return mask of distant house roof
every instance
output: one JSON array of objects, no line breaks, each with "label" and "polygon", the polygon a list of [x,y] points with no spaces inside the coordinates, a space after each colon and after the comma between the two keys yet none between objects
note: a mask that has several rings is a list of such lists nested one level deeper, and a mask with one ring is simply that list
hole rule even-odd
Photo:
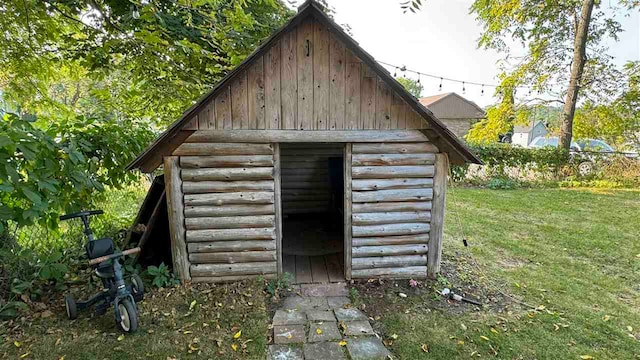
[{"label": "distant house roof", "polygon": [[449,92],[441,94],[424,97],[419,99],[419,102],[433,112],[438,118],[445,119],[480,119],[485,117],[485,113],[483,109],[475,103],[454,92]]},{"label": "distant house roof", "polygon": [[544,123],[542,121],[538,120],[539,121],[531,121],[529,124],[525,125],[514,125],[514,128],[513,133],[526,133],[530,132],[533,128],[539,125],[543,125],[544,127]]}]

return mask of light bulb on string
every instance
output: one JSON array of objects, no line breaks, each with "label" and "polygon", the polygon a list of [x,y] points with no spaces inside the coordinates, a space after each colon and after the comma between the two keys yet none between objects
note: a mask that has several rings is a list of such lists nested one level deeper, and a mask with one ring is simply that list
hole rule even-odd
[{"label": "light bulb on string", "polygon": [[420,75],[422,74],[418,73],[417,72],[418,76],[417,84],[420,84],[421,80]]},{"label": "light bulb on string", "polygon": [[481,96],[485,95],[484,94],[484,84],[482,84],[481,89]]},{"label": "light bulb on string", "polygon": [[466,90],[465,83],[463,80],[462,85],[462,93],[465,94]]},{"label": "light bulb on string", "polygon": [[394,70],[394,75],[393,75],[395,79],[397,76],[397,72],[398,68],[396,66]]},{"label": "light bulb on string", "polygon": [[442,85],[443,79],[441,76],[440,78],[439,91],[442,91]]}]

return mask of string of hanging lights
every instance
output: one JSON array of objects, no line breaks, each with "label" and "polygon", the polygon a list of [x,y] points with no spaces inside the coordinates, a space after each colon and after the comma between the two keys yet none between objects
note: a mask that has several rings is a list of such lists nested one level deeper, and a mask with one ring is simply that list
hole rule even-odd
[{"label": "string of hanging lights", "polygon": [[[438,91],[442,91],[444,81],[462,84],[462,93],[464,94],[467,89],[467,85],[479,86],[481,95],[484,95],[485,91],[485,87],[492,88],[496,88],[500,86],[499,84],[495,84],[478,82],[456,79],[451,78],[427,73],[415,70],[409,69],[404,65],[400,66],[382,61],[377,62],[389,68],[394,68],[394,78],[398,76],[398,71],[401,71],[402,76],[406,78],[406,73],[412,73],[417,75],[417,83],[421,85],[421,78],[422,76],[439,80]],[[532,91],[532,86],[528,85],[520,85],[514,88],[514,92],[518,89],[526,89],[531,96]]]}]

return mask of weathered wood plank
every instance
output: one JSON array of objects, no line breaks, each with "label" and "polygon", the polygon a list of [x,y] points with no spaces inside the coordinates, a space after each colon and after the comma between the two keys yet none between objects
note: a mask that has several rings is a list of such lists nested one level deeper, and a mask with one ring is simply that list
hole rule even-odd
[{"label": "weathered wood plank", "polygon": [[258,180],[273,179],[273,167],[255,167],[253,168],[215,168],[193,169],[183,169],[182,176],[183,180],[188,181],[228,180]]},{"label": "weathered wood plank", "polygon": [[313,282],[310,262],[308,256],[296,256],[296,283],[309,283]]},{"label": "weathered wood plank", "polygon": [[272,274],[276,273],[276,261],[270,262],[258,262],[229,264],[197,264],[191,265],[191,273],[196,277],[220,276],[235,275],[253,275]]},{"label": "weathered wood plank", "polygon": [[281,164],[280,155],[281,153],[280,144],[276,143],[274,146],[274,170],[275,200],[275,229],[276,233],[277,263],[277,272],[279,276],[283,274],[282,242],[283,235],[282,220],[282,207]]},{"label": "weathered wood plank", "polygon": [[258,278],[268,280],[277,278],[277,274],[272,274],[241,275],[219,276],[214,276],[196,277],[192,278],[192,283],[219,283],[234,282]]},{"label": "weathered wood plank", "polygon": [[328,276],[330,282],[337,282],[344,281],[345,279],[343,267],[341,266],[341,262],[339,258],[338,259],[339,254],[332,254],[324,256],[327,269]]},{"label": "weathered wood plank", "polygon": [[345,68],[346,64],[345,53],[345,48],[342,42],[336,38],[334,34],[330,34],[329,61],[330,62],[329,69],[330,84],[329,97],[329,130],[344,129],[345,117]]},{"label": "weathered wood plank", "polygon": [[229,192],[227,193],[217,193],[195,194],[190,194],[184,195],[184,204],[187,206],[196,206],[213,205],[217,206],[243,204],[274,204],[274,192]]},{"label": "weathered wood plank", "polygon": [[186,194],[211,193],[228,192],[257,191],[261,190],[264,191],[274,191],[274,182],[270,180],[262,180],[258,181],[199,181],[195,182],[191,181],[183,181],[183,192]]},{"label": "weathered wood plank", "polygon": [[353,157],[353,166],[381,166],[386,165],[390,166],[405,165],[429,165],[434,164],[435,158],[435,154],[431,153],[419,153],[415,154],[355,154]]},{"label": "weathered wood plank", "polygon": [[217,129],[232,129],[231,108],[230,87],[227,87],[216,96],[215,101],[216,128]]},{"label": "weathered wood plank", "polygon": [[353,258],[353,270],[381,268],[391,268],[398,267],[398,268],[410,266],[426,266],[427,262],[427,255],[406,255],[404,256],[389,256],[375,257]]},{"label": "weathered wood plank", "polygon": [[431,177],[434,175],[435,169],[433,165],[425,165],[421,166],[365,166],[367,167],[359,166],[352,166],[353,179],[392,178],[416,178]]},{"label": "weathered wood plank", "polygon": [[430,235],[429,250],[428,275],[434,279],[440,270],[442,250],[442,245],[444,226],[446,199],[446,190],[447,178],[449,167],[449,161],[446,153],[438,153],[436,159],[436,173],[434,179],[434,194],[432,214],[432,231]]},{"label": "weathered wood plank", "polygon": [[391,104],[392,100],[391,91],[385,82],[385,81],[378,77],[377,82],[376,99],[375,122],[375,127],[382,130],[391,129]]},{"label": "weathered wood plank", "polygon": [[[204,130],[197,131],[186,140],[187,143],[196,142],[201,144],[188,146],[194,154],[179,153],[175,155],[198,155],[198,147],[207,143],[214,143],[211,145],[220,145],[215,143],[241,143],[247,144],[260,143],[351,143],[372,143],[369,153],[375,154],[384,153],[398,153],[429,152],[424,149],[434,149],[433,145],[423,146],[405,146],[414,142],[428,141],[428,137],[418,130],[335,130],[302,132],[295,130]],[[401,143],[394,149],[386,151],[387,146],[375,147],[382,145],[393,145],[393,143]],[[419,151],[410,151],[415,149]]]},{"label": "weathered wood plank", "polygon": [[422,188],[428,188],[433,186],[433,178],[401,178],[399,179],[359,179],[353,180],[353,190],[356,191],[384,190],[395,189]]},{"label": "weathered wood plank", "polygon": [[330,77],[329,64],[329,34],[328,29],[319,22],[314,22],[313,63],[313,81],[314,85],[313,90],[313,100],[314,124],[313,128],[317,130],[328,130],[329,120],[329,81]]},{"label": "weathered wood plank", "polygon": [[276,42],[267,52],[264,56],[265,97],[265,129],[280,129],[282,116],[281,112],[284,107],[285,100],[281,95],[281,42]]},{"label": "weathered wood plank", "polygon": [[259,262],[269,262],[276,261],[276,251],[247,251],[245,252],[228,252],[206,253],[195,253],[189,254],[189,258],[192,264],[217,263],[236,263]]},{"label": "weathered wood plank", "polygon": [[346,95],[345,114],[345,129],[362,129],[362,119],[360,114],[361,108],[361,66],[360,62],[348,62],[346,66],[346,90],[345,97]]},{"label": "weathered wood plank", "polygon": [[352,214],[352,220],[354,225],[375,225],[388,224],[429,222],[431,217],[431,213],[427,211],[423,212],[394,212],[372,213],[368,213]]},{"label": "weathered wood plank", "polygon": [[174,151],[174,155],[186,156],[193,155],[273,155],[273,145],[269,144],[251,143],[235,143],[231,142],[217,143],[208,138],[201,133],[196,132],[189,137],[186,142],[182,144]]},{"label": "weathered wood plank", "polygon": [[426,266],[410,266],[412,267],[392,268],[365,269],[354,271],[353,278],[380,278],[401,279],[405,279],[410,278],[417,279],[426,278]]},{"label": "weathered wood plank", "polygon": [[391,202],[414,201],[422,201],[431,200],[433,196],[433,190],[429,188],[424,188],[420,189],[399,189],[385,190],[353,192],[353,202],[356,203],[381,202]]},{"label": "weathered wood plank", "polygon": [[325,263],[324,256],[311,256],[310,259],[311,267],[312,279],[314,283],[329,283],[329,278],[326,265]]},{"label": "weathered wood plank", "polygon": [[281,48],[282,52],[281,59],[281,90],[282,116],[281,129],[296,129],[297,119],[297,98],[298,100],[297,87],[298,82],[297,75],[297,34],[294,29],[293,31],[283,34],[281,41]]},{"label": "weathered wood plank", "polygon": [[199,217],[191,218],[189,217],[185,219],[185,225],[187,230],[218,229],[243,228],[250,228],[275,226],[275,215],[259,215],[257,216],[244,216],[222,217]]},{"label": "weathered wood plank", "polygon": [[398,245],[376,246],[365,246],[353,247],[353,258],[379,256],[388,256],[411,255],[419,255],[428,253],[428,248],[427,244],[413,244],[409,245]]},{"label": "weathered wood plank", "polygon": [[183,196],[181,188],[181,183],[179,162],[179,158],[174,156],[164,157],[165,190],[167,201],[168,217],[170,232],[171,248],[173,263],[173,268],[177,275],[183,282],[190,280],[189,264],[187,251],[184,221],[184,211]]},{"label": "weathered wood plank", "polygon": [[210,242],[226,240],[275,240],[275,231],[273,227],[268,227],[264,228],[251,228],[229,229],[218,229],[196,230],[186,230],[186,238],[187,242]]},{"label": "weathered wood plank", "polygon": [[376,237],[383,236],[404,235],[428,233],[430,229],[430,224],[426,223],[405,223],[401,224],[370,225],[362,226],[352,226],[353,237]]},{"label": "weathered wood plank", "polygon": [[376,97],[377,79],[374,72],[373,76],[370,76],[368,66],[362,64],[361,69],[361,75],[360,86],[361,90],[360,97],[361,102],[360,109],[360,122],[362,129],[375,129],[375,115]]},{"label": "weathered wood plank", "polygon": [[383,212],[404,211],[422,211],[429,210],[433,207],[431,201],[425,201],[423,202],[399,202],[377,203],[361,203],[353,204],[353,212],[356,213]]},{"label": "weathered wood plank", "polygon": [[248,129],[265,129],[265,87],[264,74],[263,57],[260,57],[253,60],[255,62],[247,69],[248,113]]},{"label": "weathered wood plank", "polygon": [[343,239],[344,245],[344,268],[345,278],[350,281],[351,278],[352,260],[352,239],[353,235],[352,218],[352,171],[351,173],[352,165],[352,144],[349,143],[345,145],[343,167],[344,175],[344,205],[343,203],[344,221]]},{"label": "weathered wood plank", "polygon": [[273,156],[269,155],[241,155],[219,156],[182,156],[180,159],[180,163],[181,167],[186,169],[199,168],[232,167],[258,167],[273,166]]},{"label": "weathered wood plank", "polygon": [[197,114],[191,118],[183,128],[185,130],[198,130],[198,124],[199,126],[198,118]]},{"label": "weathered wood plank", "polygon": [[248,125],[247,82],[247,72],[243,71],[237,75],[231,84],[231,102],[232,124],[232,129],[248,129]]},{"label": "weathered wood plank", "polygon": [[404,102],[398,95],[394,93],[392,97],[393,98],[391,108],[391,129],[403,129],[407,126],[404,120],[404,112],[405,106]]},{"label": "weathered wood plank", "polygon": [[424,234],[410,235],[392,236],[378,237],[373,237],[353,238],[353,247],[366,246],[373,246],[392,245],[415,244],[428,244],[429,238],[429,233]]},{"label": "weathered wood plank", "polygon": [[296,46],[297,50],[296,58],[297,62],[297,82],[298,86],[297,119],[296,129],[301,130],[313,130],[313,118],[314,120],[313,110],[314,106],[313,101],[313,56],[314,50],[313,42],[314,24],[312,18],[307,18],[297,27],[297,42]]},{"label": "weathered wood plank", "polygon": [[422,142],[420,143],[390,144],[381,143],[379,144],[354,144],[354,154],[378,154],[382,153],[387,154],[420,153],[437,153],[438,151],[437,147],[431,143],[427,142]]},{"label": "weathered wood plank", "polygon": [[283,274],[287,273],[291,276],[290,280],[295,283],[295,255],[288,255],[284,254],[286,255],[282,255],[283,261]]},{"label": "weathered wood plank", "polygon": [[226,241],[206,242],[187,243],[189,254],[200,253],[223,252],[261,251],[276,251],[276,245],[275,241],[268,241],[262,240],[250,241],[246,240],[238,241],[232,241],[224,240]]},{"label": "weathered wood plank", "polygon": [[258,215],[268,215],[275,214],[274,204],[266,204],[264,205],[236,205],[214,206],[189,206],[185,207],[185,217],[202,217],[235,216]]}]

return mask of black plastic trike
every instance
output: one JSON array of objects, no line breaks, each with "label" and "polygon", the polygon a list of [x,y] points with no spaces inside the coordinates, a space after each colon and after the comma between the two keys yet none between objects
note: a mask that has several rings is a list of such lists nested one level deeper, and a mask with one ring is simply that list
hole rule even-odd
[{"label": "black plastic trike", "polygon": [[141,248],[135,248],[119,252],[115,252],[113,239],[109,238],[94,239],[94,235],[89,225],[89,216],[103,214],[103,210],[91,210],[61,216],[59,220],[66,220],[76,218],[81,218],[84,228],[84,233],[87,238],[86,250],[90,266],[95,269],[95,275],[101,279],[104,289],[99,293],[84,301],[75,301],[71,294],[64,295],[65,305],[68,318],[72,320],[77,318],[79,310],[84,310],[96,304],[95,311],[96,315],[103,315],[111,305],[114,309],[116,323],[121,330],[129,333],[136,332],[138,324],[138,313],[136,303],[142,300],[144,295],[144,286],[140,277],[136,274],[131,276],[131,282],[128,286],[124,281],[123,269],[119,259],[127,255],[139,252]]}]

